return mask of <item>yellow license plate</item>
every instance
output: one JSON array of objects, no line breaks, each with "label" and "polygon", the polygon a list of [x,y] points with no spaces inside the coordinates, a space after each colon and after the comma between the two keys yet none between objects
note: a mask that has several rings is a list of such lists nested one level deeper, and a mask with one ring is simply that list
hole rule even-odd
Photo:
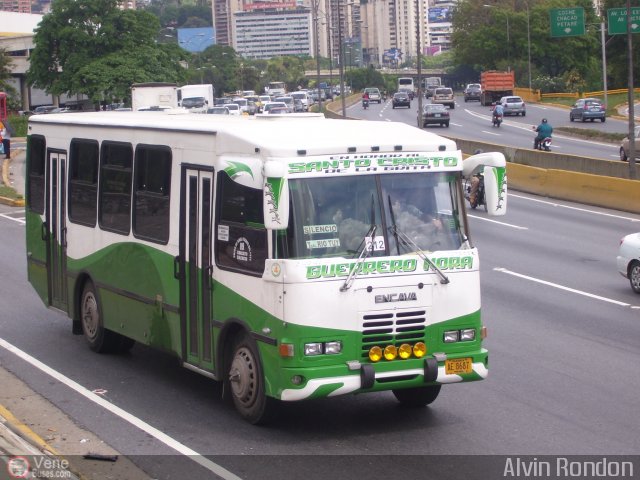
[{"label": "yellow license plate", "polygon": [[456,359],[447,359],[445,362],[445,370],[446,374],[467,374],[472,372],[472,358],[460,358]]}]

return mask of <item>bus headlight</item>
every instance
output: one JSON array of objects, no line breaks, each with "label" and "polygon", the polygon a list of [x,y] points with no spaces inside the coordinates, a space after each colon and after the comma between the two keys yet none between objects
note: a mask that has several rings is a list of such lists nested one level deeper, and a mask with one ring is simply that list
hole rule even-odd
[{"label": "bus headlight", "polygon": [[408,344],[403,344],[399,347],[398,354],[401,359],[406,359],[410,357],[412,352],[412,347]]},{"label": "bus headlight", "polygon": [[445,331],[443,341],[444,339],[444,343],[454,343],[458,341],[459,341],[459,331],[457,330],[454,330],[450,331]]},{"label": "bus headlight", "polygon": [[307,356],[321,355],[323,353],[322,348],[322,343],[306,343],[304,346],[304,355]]},{"label": "bus headlight", "polygon": [[384,352],[384,356],[386,360],[392,360],[396,358],[398,351],[397,353],[397,348],[393,345],[389,345],[385,347]]},{"label": "bus headlight", "polygon": [[341,353],[342,346],[340,341],[329,341],[331,342],[327,342],[323,345],[325,346],[324,351],[325,354],[337,354]]},{"label": "bus headlight", "polygon": [[475,329],[464,329],[460,331],[460,341],[471,341],[475,340],[475,333],[476,333]]},{"label": "bus headlight", "polygon": [[369,359],[373,362],[378,362],[382,357],[382,349],[378,346],[374,346],[370,348],[369,353]]}]

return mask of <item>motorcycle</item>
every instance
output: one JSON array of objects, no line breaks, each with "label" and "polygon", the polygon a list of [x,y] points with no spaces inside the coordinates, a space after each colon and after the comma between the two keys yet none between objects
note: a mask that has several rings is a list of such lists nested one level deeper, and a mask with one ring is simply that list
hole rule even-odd
[{"label": "motorcycle", "polygon": [[537,150],[549,152],[551,151],[551,144],[552,138],[550,137],[546,137],[542,140],[538,140],[537,137],[534,140],[534,149]]},{"label": "motorcycle", "polygon": [[497,127],[499,128],[502,121],[503,120],[502,115],[493,115],[492,121],[492,125]]},{"label": "motorcycle", "polygon": [[471,209],[474,209],[483,204],[486,212],[487,208],[485,198],[485,194],[484,177],[482,173],[479,173],[474,176],[478,179],[478,187],[474,201],[472,202],[470,197],[472,185],[472,179],[473,177],[465,179],[464,189],[465,193],[465,198],[469,201]]},{"label": "motorcycle", "polygon": [[369,106],[369,99],[363,99],[362,102],[363,109],[367,109]]}]

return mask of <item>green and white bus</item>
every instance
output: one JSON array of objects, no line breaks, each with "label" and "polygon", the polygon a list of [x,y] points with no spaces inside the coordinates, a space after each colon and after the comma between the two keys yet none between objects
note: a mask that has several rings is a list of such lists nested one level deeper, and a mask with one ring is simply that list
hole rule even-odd
[{"label": "green and white bus", "polygon": [[155,112],[93,112],[31,116],[28,129],[26,186],[28,279],[47,306],[68,313],[74,334],[83,334],[95,352],[125,352],[137,342],[174,353],[185,367],[222,382],[240,414],[251,423],[266,422],[276,403],[347,394],[391,390],[401,403],[425,406],[436,399],[442,384],[480,380],[488,375],[488,354],[481,344],[486,332],[481,316],[479,258],[469,237],[462,180],[483,167],[489,215],[502,215],[506,209],[506,164],[501,153],[483,153],[464,160],[453,141],[402,123],[326,119],[318,114],[235,117]]}]

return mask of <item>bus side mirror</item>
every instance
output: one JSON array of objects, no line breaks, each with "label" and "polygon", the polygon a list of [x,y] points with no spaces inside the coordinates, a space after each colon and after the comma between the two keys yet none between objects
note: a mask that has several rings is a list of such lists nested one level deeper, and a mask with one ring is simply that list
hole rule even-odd
[{"label": "bus side mirror", "polygon": [[501,216],[506,214],[507,206],[507,188],[506,167],[494,167],[484,166],[484,172],[485,198],[487,209],[487,213],[491,216]]},{"label": "bus side mirror", "polygon": [[501,216],[506,214],[507,206],[507,186],[506,163],[504,155],[499,152],[482,152],[466,158],[463,162],[463,176],[467,178],[481,171],[484,176],[485,198],[487,209],[487,213],[492,216]]},{"label": "bus side mirror", "polygon": [[285,176],[285,170],[284,165],[276,162],[267,162],[264,167],[264,174],[265,182],[263,192],[263,207],[265,227],[271,230],[282,230],[287,228],[289,221],[289,195],[288,182]]}]

